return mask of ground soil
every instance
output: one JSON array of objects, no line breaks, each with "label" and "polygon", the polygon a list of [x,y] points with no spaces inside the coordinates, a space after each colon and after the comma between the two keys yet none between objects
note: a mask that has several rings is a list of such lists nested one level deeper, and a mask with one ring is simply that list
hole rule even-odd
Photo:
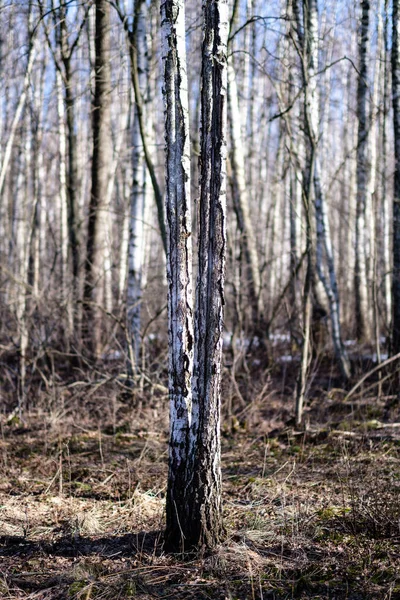
[{"label": "ground soil", "polygon": [[292,425],[293,402],[290,375],[279,366],[275,369],[234,380],[225,373],[222,463],[226,541],[212,553],[194,556],[168,555],[163,550],[164,509],[167,471],[167,400],[162,385],[145,387],[131,400],[112,379],[32,388],[29,406],[21,418],[7,406],[1,416],[0,462],[0,598],[48,600],[65,599],[261,599],[400,599],[400,429],[394,400],[361,391],[347,402],[342,392],[315,378],[307,409],[305,431],[296,431]]}]

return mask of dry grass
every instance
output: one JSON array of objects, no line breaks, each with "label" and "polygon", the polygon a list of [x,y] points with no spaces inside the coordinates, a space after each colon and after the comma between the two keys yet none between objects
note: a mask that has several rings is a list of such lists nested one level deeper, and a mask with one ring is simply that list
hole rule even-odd
[{"label": "dry grass", "polygon": [[223,429],[223,469],[226,542],[209,556],[168,556],[163,552],[162,536],[167,463],[167,417],[165,400],[147,394],[144,409],[125,401],[114,381],[100,387],[65,387],[40,393],[22,422],[6,414],[1,417],[0,462],[0,599],[30,599],[123,600],[127,598],[278,600],[293,598],[394,600],[400,596],[400,440],[390,428],[372,425],[384,417],[375,404],[373,414],[370,406],[343,405],[331,396],[323,415],[316,400],[309,413],[310,421],[320,420],[319,428],[304,435],[282,426],[290,412],[290,400],[284,387],[267,380],[252,384],[255,403],[246,410],[238,403],[237,418],[226,420]]}]

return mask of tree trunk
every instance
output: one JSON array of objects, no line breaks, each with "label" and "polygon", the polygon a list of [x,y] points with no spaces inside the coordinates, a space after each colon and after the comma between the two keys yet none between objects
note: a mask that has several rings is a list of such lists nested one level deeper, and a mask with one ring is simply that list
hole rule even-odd
[{"label": "tree trunk", "polygon": [[187,488],[187,464],[188,438],[192,400],[191,380],[193,361],[192,267],[190,188],[190,160],[188,104],[185,43],[185,16],[183,0],[166,0],[161,7],[163,35],[166,163],[166,183],[167,247],[168,308],[169,334],[169,382],[170,416],[169,465],[166,514],[166,548],[188,550],[190,531],[186,528],[189,516],[185,495]]},{"label": "tree trunk", "polygon": [[392,356],[400,352],[400,0],[393,0],[392,64],[392,89],[395,159],[394,188],[393,211],[393,270],[392,293],[392,307],[393,312],[392,321],[392,343],[391,348]]},{"label": "tree trunk", "polygon": [[37,50],[36,47],[38,43],[36,37],[31,37],[29,45],[28,61],[24,78],[21,94],[19,98],[17,106],[4,152],[4,156],[2,158],[0,173],[0,198],[1,200],[2,193],[13,146],[16,131],[25,105],[28,87],[29,86],[31,74],[35,59]]},{"label": "tree trunk", "polygon": [[140,87],[137,51],[135,43],[136,33],[135,29],[136,25],[136,19],[141,7],[143,0],[135,0],[134,5],[134,17],[133,28],[130,28],[127,16],[119,10],[119,16],[124,25],[128,43],[131,67],[130,73],[136,106],[136,112],[138,120],[143,148],[144,156],[154,193],[154,197],[157,209],[157,217],[164,251],[167,252],[167,239],[165,223],[164,207],[162,193],[157,178],[154,164],[149,149],[144,116],[144,106],[143,99]]},{"label": "tree trunk", "polygon": [[[132,181],[129,234],[128,261],[127,308],[127,316],[130,345],[129,351],[130,355],[129,368],[131,376],[136,372],[139,362],[141,343],[141,306],[143,282],[143,269],[145,230],[144,218],[146,198],[146,167],[143,144],[141,135],[138,110],[136,105],[132,134]],[[145,2],[140,2],[141,7],[136,9],[135,37],[136,59],[140,92],[142,98],[148,81],[148,64],[146,38],[146,21],[148,17]],[[146,114],[146,105],[143,101],[142,114],[147,127],[150,116]],[[150,139],[147,130],[145,139]]]},{"label": "tree trunk", "polygon": [[357,198],[355,251],[356,255],[355,266],[355,299],[356,335],[359,340],[371,341],[372,333],[368,297],[366,254],[366,208],[370,167],[368,153],[368,133],[367,108],[368,78],[367,61],[369,30],[369,16],[370,4],[369,0],[362,0],[362,13],[359,52],[359,71],[357,97],[358,131],[357,158]]},{"label": "tree trunk", "polygon": [[392,315],[391,267],[390,242],[390,197],[387,191],[387,165],[388,161],[387,152],[387,124],[390,102],[390,89],[388,84],[390,76],[389,45],[389,25],[388,0],[385,0],[384,7],[384,52],[383,56],[384,62],[384,66],[382,76],[382,86],[384,90],[383,107],[381,114],[381,128],[382,132],[381,151],[381,160],[382,164],[381,173],[381,190],[382,194],[381,213],[382,230],[381,234],[383,238],[383,262],[384,290],[385,322],[387,331],[390,331]]},{"label": "tree trunk", "polygon": [[71,65],[71,51],[68,40],[67,17],[65,7],[60,6],[58,17],[60,21],[59,41],[61,49],[61,59],[63,64],[64,70],[63,76],[65,89],[65,95],[68,149],[67,174],[68,221],[68,230],[69,244],[72,257],[73,289],[73,297],[75,303],[79,300],[80,249],[80,244],[78,206],[77,194],[78,182],[78,167],[77,144],[75,109],[75,99],[73,91],[74,82],[73,81]]},{"label": "tree trunk", "polygon": [[250,302],[252,309],[253,326],[258,333],[263,310],[261,291],[261,280],[255,234],[250,214],[249,197],[247,190],[245,175],[245,162],[241,131],[242,127],[235,73],[232,63],[228,61],[228,110],[231,148],[230,161],[232,172],[232,182],[233,200],[246,261],[248,274],[248,283]]},{"label": "tree trunk", "polygon": [[[310,146],[309,153],[310,164],[308,170],[312,173],[316,223],[316,266],[318,275],[324,287],[328,300],[333,343],[336,357],[342,375],[346,380],[350,375],[350,364],[341,337],[341,330],[339,304],[339,299],[328,218],[326,208],[326,201],[323,194],[320,176],[318,149],[319,110],[316,72],[318,67],[318,17],[316,0],[305,3],[305,15],[304,19],[306,24],[305,39],[305,58],[306,66],[304,70],[305,79],[304,83],[306,132]],[[328,270],[328,275],[325,274],[323,263],[323,252],[325,254]],[[311,199],[307,198],[309,204]]]},{"label": "tree trunk", "polygon": [[86,325],[89,342],[95,354],[99,353],[101,346],[102,311],[104,296],[104,264],[107,241],[106,237],[109,212],[107,192],[110,174],[111,152],[111,117],[110,106],[111,84],[110,57],[110,5],[108,0],[96,0],[96,24],[95,47],[96,51],[95,70],[95,90],[93,106],[93,144],[92,173],[87,245],[87,252],[85,268],[85,302],[89,303],[88,309],[89,321]]},{"label": "tree trunk", "polygon": [[68,339],[72,332],[73,325],[72,298],[68,288],[70,280],[68,265],[68,207],[67,184],[67,174],[66,159],[67,153],[66,142],[65,119],[64,101],[62,93],[62,77],[58,70],[56,73],[57,103],[59,127],[59,151],[60,157],[59,176],[60,190],[59,194],[60,228],[60,255],[61,277],[61,302],[65,306],[67,314],[67,319],[66,338]]},{"label": "tree trunk", "polygon": [[220,385],[221,369],[226,241],[226,122],[228,7],[228,0],[205,0],[203,4],[205,26],[202,50],[201,132],[199,230],[198,276],[196,294],[195,341],[195,352],[193,378],[193,407],[189,449],[189,495],[187,503],[189,511],[185,532],[187,547],[214,547],[224,536],[222,519],[220,455]]}]

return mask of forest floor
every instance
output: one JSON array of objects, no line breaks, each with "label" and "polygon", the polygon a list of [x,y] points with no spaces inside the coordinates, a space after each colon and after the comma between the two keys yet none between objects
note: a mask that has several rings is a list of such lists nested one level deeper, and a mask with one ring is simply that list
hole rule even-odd
[{"label": "forest floor", "polygon": [[265,372],[251,385],[252,402],[244,406],[240,384],[225,376],[224,395],[231,394],[229,402],[224,404],[224,413],[234,410],[236,416],[224,419],[222,441],[224,514],[227,540],[210,555],[194,556],[166,555],[162,546],[167,468],[167,400],[160,386],[141,403],[124,399],[114,381],[86,386],[84,382],[39,388],[23,420],[4,409],[0,419],[0,598],[5,600],[108,599],[231,599],[250,600],[302,598],[327,599],[400,599],[400,431],[398,410],[386,400],[360,393],[346,403],[339,391],[321,391],[316,383],[307,413],[308,430],[298,433],[291,425],[292,403],[289,386],[282,385],[282,370],[273,374]]}]

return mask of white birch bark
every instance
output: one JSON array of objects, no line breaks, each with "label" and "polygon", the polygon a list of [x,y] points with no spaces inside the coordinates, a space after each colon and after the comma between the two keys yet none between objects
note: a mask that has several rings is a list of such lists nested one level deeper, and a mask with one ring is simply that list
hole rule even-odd
[{"label": "white birch bark", "polygon": [[249,200],[249,195],[247,189],[245,173],[245,158],[242,137],[242,122],[238,99],[238,94],[234,69],[231,59],[228,63],[228,98],[230,137],[231,144],[230,157],[233,185],[233,198],[246,259],[248,274],[249,295],[253,311],[253,323],[256,328],[263,313],[262,289],[259,263],[256,242],[256,238],[251,218]]},{"label": "white birch bark", "polygon": [[226,174],[227,76],[228,0],[205,0],[203,4],[204,18],[204,36],[202,50],[201,133],[199,227],[198,273],[196,295],[195,338],[195,351],[193,377],[193,406],[190,436],[190,480],[188,505],[190,509],[187,529],[189,546],[205,546],[210,548],[219,543],[224,533],[222,521],[220,456],[220,388],[222,348],[226,239]]},{"label": "white birch bark", "polygon": [[130,352],[130,368],[132,375],[136,372],[139,362],[141,343],[141,315],[143,251],[143,236],[144,232],[143,215],[144,210],[146,173],[144,166],[144,157],[139,127],[137,118],[134,119],[132,141],[133,146],[132,165],[133,165],[129,231],[128,254],[127,312],[128,327],[131,345]]},{"label": "white birch bark", "polygon": [[188,103],[185,37],[185,13],[183,0],[165,0],[161,6],[163,42],[165,120],[166,186],[167,248],[169,358],[170,435],[169,444],[169,467],[166,514],[167,518],[166,545],[172,548],[186,548],[188,509],[186,502],[188,437],[192,404],[193,329],[192,290],[192,264],[190,186],[190,160]]},{"label": "white birch bark", "polygon": [[59,135],[59,155],[60,159],[59,166],[59,194],[60,242],[61,290],[61,301],[66,308],[67,338],[72,334],[73,326],[73,318],[72,297],[68,287],[71,285],[68,252],[69,241],[68,222],[68,202],[67,179],[67,151],[64,101],[62,91],[62,78],[60,73],[57,69],[56,74],[57,102]]},{"label": "white birch bark", "polygon": [[[117,136],[110,169],[106,195],[106,203],[109,213],[112,202],[116,179],[117,171],[119,164],[122,145],[125,139],[129,118],[129,109],[125,106],[125,111],[121,111]],[[107,312],[111,313],[113,309],[112,269],[112,221],[109,214],[106,224],[104,259],[104,305]]]},{"label": "white birch bark", "polygon": [[[130,183],[132,179],[130,171],[127,167],[124,167],[120,175],[118,183],[122,198],[124,214],[123,219],[121,238],[119,269],[118,298],[118,305],[120,306],[125,297],[127,280],[129,241],[130,219],[130,193],[131,185]],[[129,131],[131,131],[132,127],[128,127]]]},{"label": "white birch bark", "polygon": [[29,209],[29,202],[32,192],[31,170],[32,164],[32,133],[30,125],[30,121],[28,117],[27,132],[24,151],[23,163],[24,169],[20,163],[20,170],[18,174],[16,190],[15,211],[16,230],[15,241],[15,258],[17,266],[18,279],[15,291],[15,307],[18,326],[19,340],[19,374],[18,407],[21,414],[25,406],[26,394],[26,362],[29,337],[27,317],[27,308],[29,292],[28,278],[31,234],[33,225],[31,217],[32,213]]},{"label": "white birch bark", "polygon": [[[146,205],[149,201],[147,180],[148,174],[146,166],[144,147],[137,105],[132,130],[132,181],[129,230],[128,255],[127,310],[128,329],[130,340],[129,354],[130,362],[129,368],[132,376],[137,370],[140,360],[140,353],[142,345],[141,334],[141,307],[144,282],[144,254],[146,229],[145,224],[145,217]],[[144,99],[149,73],[148,52],[146,30],[146,22],[149,16],[146,3],[142,2],[140,8],[136,10],[136,62],[138,74],[138,84],[141,96]],[[147,105],[144,100],[141,107],[141,115],[146,127],[145,136],[148,144],[151,137],[151,119],[147,109]]]},{"label": "white birch bark", "polygon": [[[318,275],[323,284],[328,299],[333,342],[335,353],[342,375],[346,380],[350,375],[350,364],[341,337],[341,326],[340,321],[339,298],[329,224],[327,213],[326,204],[321,185],[319,159],[318,155],[319,105],[316,73],[318,66],[318,16],[316,0],[312,0],[308,5],[307,24],[308,70],[305,89],[306,99],[306,112],[307,126],[312,147],[311,153],[313,164],[313,181],[315,197],[315,208],[317,233],[316,262]],[[324,273],[323,258],[324,252],[328,270],[328,275]]]},{"label": "white birch bark", "polygon": [[29,48],[28,61],[23,83],[21,94],[19,98],[15,114],[13,119],[5,149],[0,171],[0,198],[1,198],[4,186],[5,179],[7,172],[11,156],[15,135],[25,104],[32,70],[36,56],[38,40],[35,36],[30,42]]}]

